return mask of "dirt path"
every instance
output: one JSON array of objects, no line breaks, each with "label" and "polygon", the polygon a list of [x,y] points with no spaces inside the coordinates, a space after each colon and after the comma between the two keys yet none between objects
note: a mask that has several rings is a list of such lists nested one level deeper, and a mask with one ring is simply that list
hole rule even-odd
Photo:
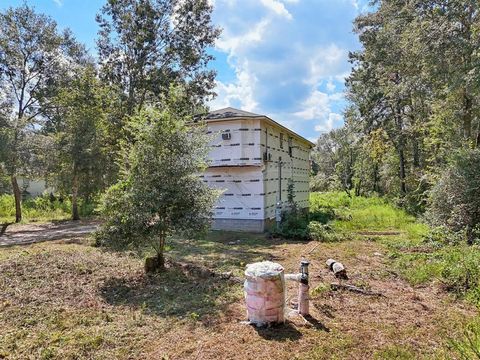
[{"label": "dirt path", "polygon": [[96,230],[99,224],[99,221],[93,220],[84,220],[80,221],[70,221],[54,222],[39,224],[12,225],[8,226],[4,234],[0,236],[0,247],[29,244],[46,241],[63,239],[64,240],[86,236]]}]

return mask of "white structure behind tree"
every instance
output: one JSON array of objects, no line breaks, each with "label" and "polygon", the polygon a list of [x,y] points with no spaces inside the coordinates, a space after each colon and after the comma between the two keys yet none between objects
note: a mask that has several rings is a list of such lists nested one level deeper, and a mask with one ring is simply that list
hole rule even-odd
[{"label": "white structure behind tree", "polygon": [[213,216],[213,229],[253,231],[260,232],[266,230],[274,223],[276,202],[287,202],[287,190],[289,182],[293,183],[294,199],[300,208],[308,208],[310,163],[309,158],[310,151],[314,144],[266,116],[231,108],[227,108],[210,112],[205,119],[209,132],[216,135],[211,143],[210,166],[202,176],[209,186],[224,190],[214,209]]}]

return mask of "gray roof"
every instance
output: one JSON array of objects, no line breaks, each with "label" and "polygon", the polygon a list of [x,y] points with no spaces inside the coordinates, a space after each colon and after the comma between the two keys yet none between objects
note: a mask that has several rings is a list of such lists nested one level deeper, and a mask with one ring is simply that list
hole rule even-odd
[{"label": "gray roof", "polygon": [[233,107],[229,107],[225,108],[209,112],[207,116],[204,118],[207,120],[220,119],[235,118],[239,117],[246,118],[263,117],[264,115],[257,114],[238,109],[232,108]]}]

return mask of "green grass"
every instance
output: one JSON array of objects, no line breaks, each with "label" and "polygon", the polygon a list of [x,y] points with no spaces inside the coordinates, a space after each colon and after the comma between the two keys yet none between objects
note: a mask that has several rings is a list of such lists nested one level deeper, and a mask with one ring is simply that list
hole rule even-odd
[{"label": "green grass", "polygon": [[403,210],[396,207],[389,203],[384,199],[377,197],[369,197],[371,198],[353,196],[350,198],[345,192],[330,192],[326,193],[312,193],[310,196],[310,213],[325,212],[326,209],[334,209],[335,217],[331,224],[336,231],[343,232],[376,231],[399,231],[404,232],[413,240],[417,239],[424,235],[428,230],[427,226],[418,222],[414,217],[408,214]]},{"label": "green grass", "polygon": [[[36,222],[41,221],[64,220],[71,218],[71,203],[69,199],[66,199],[62,201],[56,200],[52,202],[47,195],[35,198],[30,198],[22,201],[22,222]],[[15,221],[15,205],[13,195],[0,195],[0,223],[7,223]],[[92,215],[94,212],[94,205],[80,202],[79,207],[80,216],[84,217]]]}]

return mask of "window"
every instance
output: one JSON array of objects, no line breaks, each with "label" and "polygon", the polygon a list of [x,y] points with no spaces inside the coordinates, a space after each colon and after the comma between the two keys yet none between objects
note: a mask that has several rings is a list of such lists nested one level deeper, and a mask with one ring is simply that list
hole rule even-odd
[{"label": "window", "polygon": [[283,149],[283,145],[284,137],[283,133],[280,133],[280,139],[279,137],[280,141],[280,148]]},{"label": "window", "polygon": [[292,155],[292,151],[293,147],[292,142],[292,137],[289,137],[288,140],[288,152],[291,157]]}]

